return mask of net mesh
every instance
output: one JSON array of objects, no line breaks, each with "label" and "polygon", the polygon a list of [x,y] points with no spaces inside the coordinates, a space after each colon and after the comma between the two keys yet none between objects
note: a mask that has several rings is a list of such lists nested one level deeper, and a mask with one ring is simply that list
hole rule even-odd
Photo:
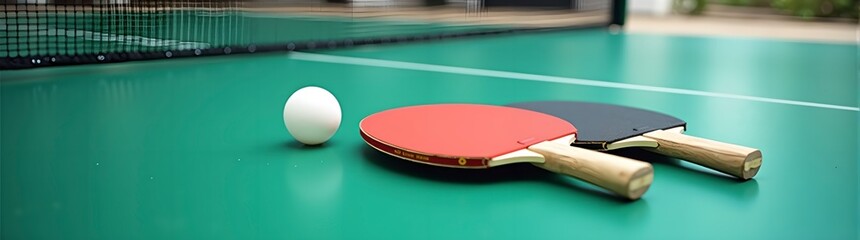
[{"label": "net mesh", "polygon": [[274,51],[308,50],[401,42],[434,40],[446,38],[551,29],[602,26],[619,23],[618,1],[598,0],[558,1],[554,0],[448,0],[354,0],[350,1],[270,0],[40,0],[5,0],[0,16],[0,68],[15,68],[152,59]]}]

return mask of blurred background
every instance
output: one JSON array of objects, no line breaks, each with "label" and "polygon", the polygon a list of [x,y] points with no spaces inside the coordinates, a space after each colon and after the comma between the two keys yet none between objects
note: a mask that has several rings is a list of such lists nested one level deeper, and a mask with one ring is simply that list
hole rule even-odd
[{"label": "blurred background", "polygon": [[628,2],[628,8],[630,15],[628,22],[628,31],[645,32],[710,35],[761,37],[808,41],[843,42],[857,42],[858,1],[852,0],[633,0]]}]

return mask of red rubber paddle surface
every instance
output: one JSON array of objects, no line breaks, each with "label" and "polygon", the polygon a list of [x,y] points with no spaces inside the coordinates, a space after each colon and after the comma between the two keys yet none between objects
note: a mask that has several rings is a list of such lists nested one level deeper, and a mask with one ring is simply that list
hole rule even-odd
[{"label": "red rubber paddle surface", "polygon": [[546,114],[517,108],[489,105],[467,104],[435,104],[404,107],[382,111],[371,115],[362,120],[360,124],[361,135],[368,144],[379,150],[398,157],[429,164],[456,167],[487,167],[487,160],[501,155],[523,149],[533,144],[577,133],[576,128],[565,120]]}]

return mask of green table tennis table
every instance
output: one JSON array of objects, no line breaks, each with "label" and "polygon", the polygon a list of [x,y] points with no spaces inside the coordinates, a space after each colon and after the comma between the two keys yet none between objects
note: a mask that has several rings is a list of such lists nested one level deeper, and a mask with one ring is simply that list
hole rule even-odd
[{"label": "green table tennis table", "polygon": [[[270,53],[0,71],[2,131],[2,239],[853,239],[858,237],[858,58],[856,45],[815,43],[763,39],[653,35],[591,29],[366,47],[312,52]],[[765,154],[762,169],[754,179],[745,182],[692,164],[640,150],[626,150],[620,154],[654,163],[655,182],[640,201],[626,201],[581,181],[523,164],[484,170],[445,169],[403,161],[369,148],[359,136],[358,123],[362,118],[377,111],[408,105],[451,102],[501,104],[535,100],[566,100],[608,103],[649,109],[675,115],[687,121],[692,135],[759,148]],[[338,98],[344,112],[341,127],[331,140],[319,147],[305,147],[291,138],[282,121],[282,107],[292,91],[311,85],[326,88]]]}]

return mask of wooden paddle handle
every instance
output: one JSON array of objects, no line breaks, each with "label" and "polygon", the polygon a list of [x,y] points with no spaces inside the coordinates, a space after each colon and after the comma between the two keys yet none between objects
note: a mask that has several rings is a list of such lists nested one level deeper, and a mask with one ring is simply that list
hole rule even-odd
[{"label": "wooden paddle handle", "polygon": [[548,141],[529,146],[529,150],[542,154],[545,159],[545,163],[535,163],[535,165],[550,171],[575,177],[584,180],[633,200],[640,198],[650,186],[653,179],[653,169],[651,164],[622,157]]},{"label": "wooden paddle handle", "polygon": [[659,130],[642,135],[658,142],[658,147],[650,150],[658,153],[669,156],[682,159],[707,167],[732,175],[745,180],[754,177],[757,173],[761,165],[762,157],[762,153],[757,149],[720,142],[667,131]]}]

